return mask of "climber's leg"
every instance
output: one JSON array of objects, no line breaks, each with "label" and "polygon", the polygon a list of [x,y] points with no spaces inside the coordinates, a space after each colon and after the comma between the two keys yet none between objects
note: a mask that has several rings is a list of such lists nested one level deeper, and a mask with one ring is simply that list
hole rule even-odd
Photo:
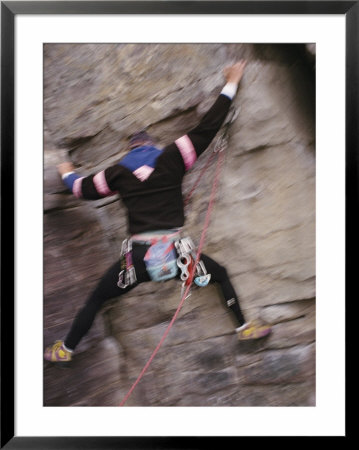
[{"label": "climber's leg", "polygon": [[268,324],[263,324],[258,321],[254,321],[246,322],[240,306],[238,297],[230,280],[226,269],[215,261],[206,255],[202,254],[201,258],[206,268],[207,272],[211,274],[211,282],[217,282],[221,289],[224,298],[228,307],[232,310],[238,325],[236,331],[238,334],[238,339],[243,340],[256,339],[264,337],[271,333],[271,328]]},{"label": "climber's leg", "polygon": [[58,341],[52,346],[45,350],[45,359],[55,362],[67,360],[71,360],[71,353],[76,347],[85,334],[89,331],[97,314],[106,301],[124,294],[128,292],[137,285],[143,282],[150,281],[143,260],[144,255],[147,249],[145,246],[140,246],[134,245],[132,257],[137,279],[137,283],[126,288],[119,288],[117,284],[121,267],[121,259],[111,266],[101,279],[97,286],[84,305],[79,311],[76,316],[69,332],[64,341]]}]

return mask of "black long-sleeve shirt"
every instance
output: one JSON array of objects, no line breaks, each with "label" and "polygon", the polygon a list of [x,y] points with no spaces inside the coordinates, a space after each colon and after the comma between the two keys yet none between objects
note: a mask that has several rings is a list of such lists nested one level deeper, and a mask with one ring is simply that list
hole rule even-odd
[{"label": "black long-sleeve shirt", "polygon": [[209,145],[220,128],[228,112],[231,102],[231,96],[227,96],[224,89],[215,102],[196,127],[189,132],[161,150],[150,146],[145,146],[132,150],[116,164],[94,175],[82,177],[74,173],[68,174],[64,180],[65,184],[71,188],[76,197],[92,200],[119,193],[128,211],[128,226],[130,235],[151,231],[178,228],[184,226],[184,207],[182,193],[182,181],[185,174]]}]

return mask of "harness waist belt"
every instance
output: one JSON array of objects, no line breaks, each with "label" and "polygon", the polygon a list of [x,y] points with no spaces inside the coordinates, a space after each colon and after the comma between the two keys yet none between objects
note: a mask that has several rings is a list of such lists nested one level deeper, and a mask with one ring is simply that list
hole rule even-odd
[{"label": "harness waist belt", "polygon": [[152,245],[162,240],[166,241],[168,239],[172,239],[180,235],[181,229],[173,229],[169,230],[162,230],[150,232],[146,232],[130,236],[133,243]]}]

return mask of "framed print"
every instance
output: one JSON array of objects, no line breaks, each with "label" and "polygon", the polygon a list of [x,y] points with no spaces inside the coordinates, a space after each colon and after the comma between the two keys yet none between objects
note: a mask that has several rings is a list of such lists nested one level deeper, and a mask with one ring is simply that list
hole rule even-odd
[{"label": "framed print", "polygon": [[20,2],[1,2],[2,89],[2,147],[1,448],[196,448],[228,438],[292,436],[347,436],[345,408],[346,299],[351,296],[354,269],[350,250],[356,246],[358,119],[358,2],[187,1],[161,2]]}]

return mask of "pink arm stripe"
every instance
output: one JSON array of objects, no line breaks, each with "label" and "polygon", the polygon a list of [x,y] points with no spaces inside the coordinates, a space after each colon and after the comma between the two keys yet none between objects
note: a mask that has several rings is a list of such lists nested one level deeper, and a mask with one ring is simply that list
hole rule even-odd
[{"label": "pink arm stripe", "polygon": [[74,181],[73,188],[72,190],[75,197],[80,198],[82,197],[82,183],[83,177],[79,178]]},{"label": "pink arm stripe", "polygon": [[175,141],[175,143],[177,146],[182,156],[185,165],[185,169],[188,170],[192,167],[197,158],[197,155],[194,147],[188,135],[185,135]]},{"label": "pink arm stripe", "polygon": [[103,196],[106,196],[115,194],[116,192],[111,191],[111,190],[108,185],[105,176],[105,171],[100,172],[94,176],[93,181],[95,187],[98,193]]},{"label": "pink arm stripe", "polygon": [[145,181],[151,174],[154,170],[154,168],[152,168],[146,165],[144,165],[134,171],[133,174],[141,181]]}]

